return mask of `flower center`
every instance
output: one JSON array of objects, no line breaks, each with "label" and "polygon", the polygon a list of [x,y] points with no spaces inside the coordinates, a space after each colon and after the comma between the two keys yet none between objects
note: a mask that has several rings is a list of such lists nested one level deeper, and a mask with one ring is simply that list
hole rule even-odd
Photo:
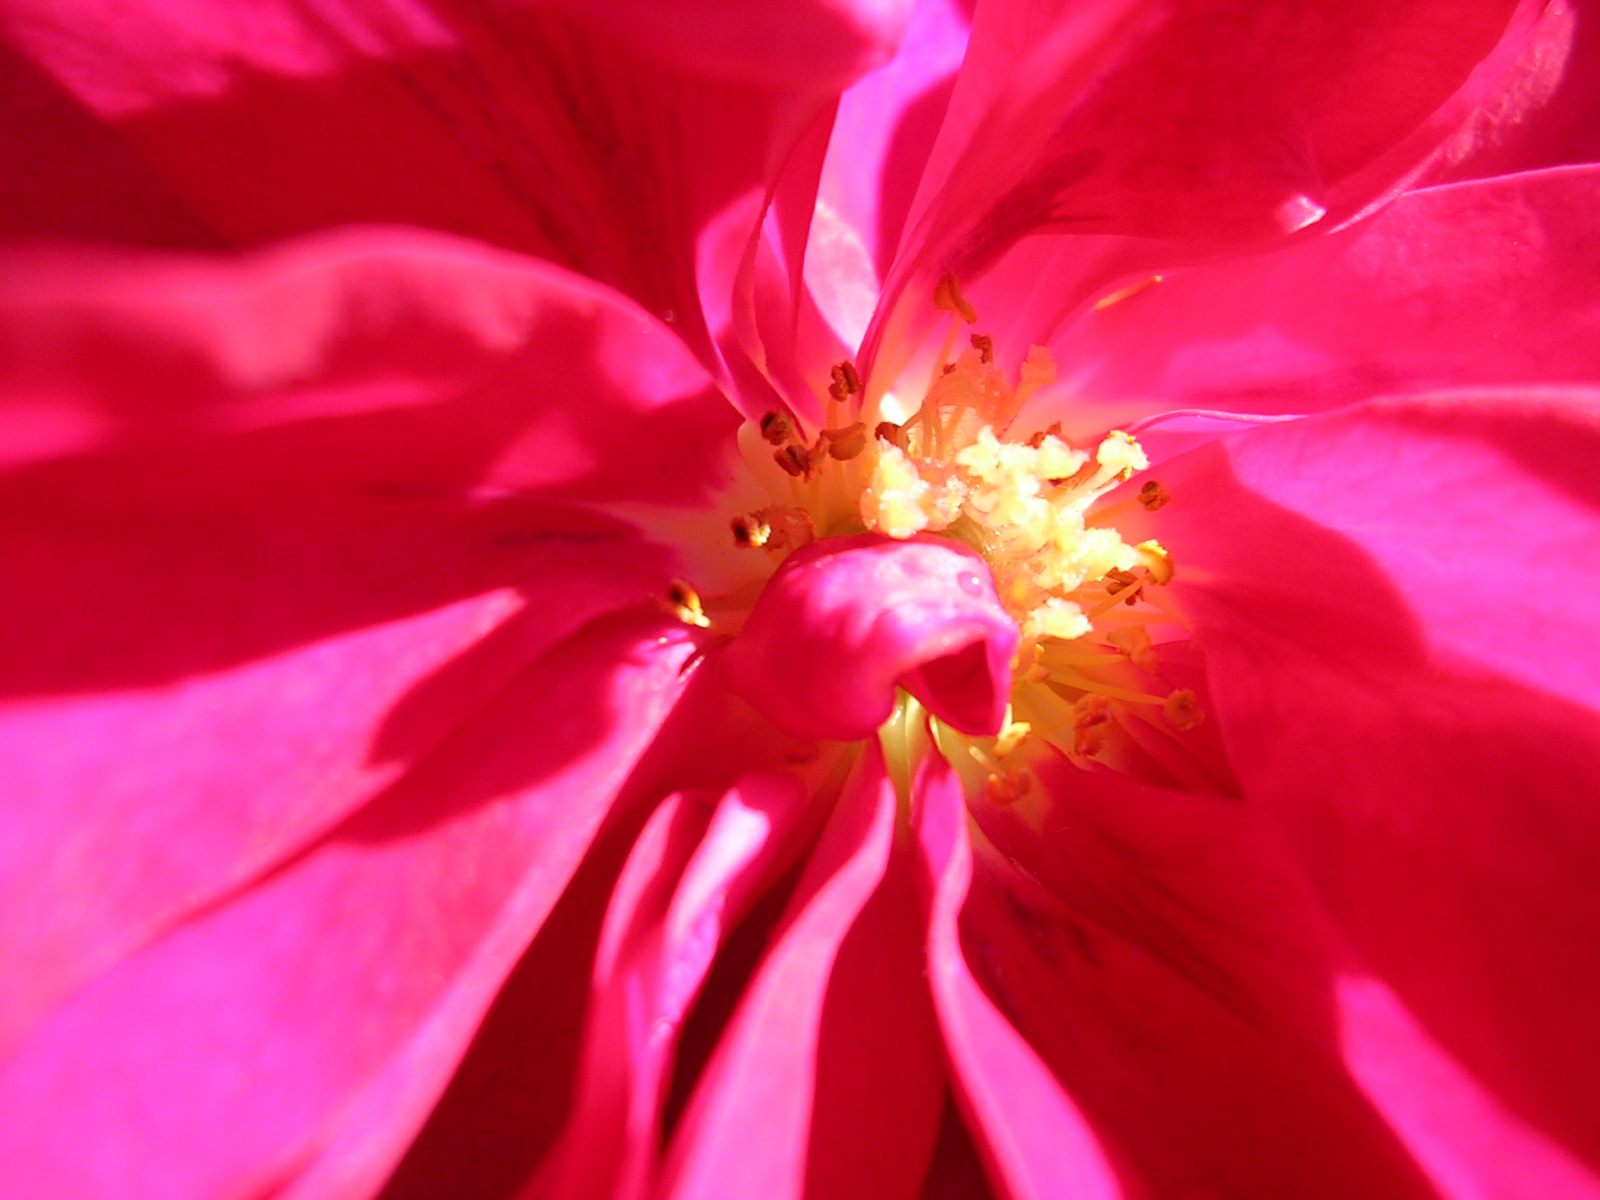
[{"label": "flower center", "polygon": [[[949,276],[935,293],[935,303],[951,314],[950,330],[920,402],[911,412],[896,412],[893,394],[866,395],[853,363],[834,367],[823,427],[809,430],[788,414],[774,412],[740,430],[740,454],[772,502],[734,516],[731,535],[737,547],[778,560],[819,539],[874,533],[901,540],[929,533],[959,541],[980,555],[994,575],[996,593],[1021,633],[1006,724],[996,738],[973,738],[935,723],[935,736],[948,757],[980,773],[976,781],[994,800],[1015,800],[1031,786],[1026,761],[1049,744],[1085,766],[1090,759],[1118,768],[1127,746],[1193,729],[1203,717],[1194,692],[1163,681],[1162,644],[1182,636],[1181,620],[1161,590],[1174,577],[1174,562],[1157,540],[1129,543],[1110,522],[1120,513],[1158,510],[1171,499],[1158,481],[1145,482],[1134,496],[1108,505],[1101,500],[1150,464],[1135,438],[1113,430],[1088,449],[1070,445],[1056,425],[1019,436],[1018,416],[1030,395],[1057,377],[1049,350],[1032,346],[1012,383],[996,362],[991,338],[973,332],[957,353],[958,338],[978,317]],[[907,745],[926,716],[913,698],[902,696],[884,739]],[[684,620],[703,621],[699,602],[674,593],[674,608]]]}]

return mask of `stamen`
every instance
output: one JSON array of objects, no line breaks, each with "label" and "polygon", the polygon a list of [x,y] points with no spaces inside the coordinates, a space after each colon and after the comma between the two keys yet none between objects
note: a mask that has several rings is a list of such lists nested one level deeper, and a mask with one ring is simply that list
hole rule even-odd
[{"label": "stamen", "polygon": [[764,439],[774,446],[782,446],[794,436],[795,430],[793,420],[786,414],[775,411],[764,414],[759,423],[759,429]]},{"label": "stamen", "polygon": [[1188,731],[1199,725],[1204,720],[1204,712],[1198,704],[1196,695],[1191,689],[1177,689],[1167,697],[1163,707],[1163,714],[1168,723],[1180,731]]},{"label": "stamen", "polygon": [[936,286],[933,295],[933,303],[937,309],[959,315],[969,326],[978,322],[978,315],[974,307],[962,296],[956,274],[952,271],[946,274]]},{"label": "stamen", "polygon": [[989,364],[994,361],[994,350],[992,336],[974,333],[970,338],[971,346],[979,352],[981,363]]},{"label": "stamen", "polygon": [[827,453],[837,461],[847,461],[859,455],[866,447],[866,431],[864,423],[857,422],[842,429],[827,429],[822,431],[822,437],[827,443]]},{"label": "stamen", "polygon": [[664,601],[664,606],[668,612],[685,624],[703,628],[709,627],[711,623],[705,613],[700,597],[692,586],[681,580],[673,580]]},{"label": "stamen", "polygon": [[1148,511],[1154,512],[1165,506],[1171,499],[1170,495],[1159,481],[1151,480],[1142,485],[1138,497],[1138,503]]},{"label": "stamen", "polygon": [[773,531],[771,525],[757,514],[752,513],[732,519],[731,525],[735,543],[742,548],[761,547],[766,546],[771,538]]}]

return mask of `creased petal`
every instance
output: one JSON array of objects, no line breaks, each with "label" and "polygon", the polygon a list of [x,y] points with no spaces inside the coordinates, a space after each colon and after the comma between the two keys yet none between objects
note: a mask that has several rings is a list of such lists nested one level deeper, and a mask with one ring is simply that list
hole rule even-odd
[{"label": "creased petal", "polygon": [[1411,0],[1407,3],[1322,1],[1292,8],[1231,2],[1155,5],[1116,0],[1077,6],[1023,0],[984,7],[975,23],[968,59],[911,219],[913,234],[886,290],[892,306],[880,315],[869,345],[920,336],[926,298],[945,271],[956,270],[1001,352],[1020,355],[1086,306],[1147,273],[1278,240],[1313,226],[1331,227],[1391,193],[1419,170],[1497,90],[1531,44],[1569,38],[1570,21],[1544,22],[1544,0]]},{"label": "creased petal", "polygon": [[849,740],[868,736],[891,715],[895,687],[904,686],[940,718],[966,732],[991,735],[1000,729],[1009,692],[1010,660],[1018,641],[1017,627],[998,602],[988,568],[976,554],[946,539],[896,541],[873,534],[821,541],[793,554],[770,580],[740,635],[722,652],[718,665],[731,689],[747,698],[786,732],[800,738]]},{"label": "creased petal", "polygon": [[[238,263],[20,254],[0,274],[0,422],[40,435],[0,481],[0,526],[7,549],[7,585],[0,594],[0,655],[6,662],[0,723],[9,780],[0,804],[0,942],[6,959],[5,1040],[59,995],[191,911],[264,871],[403,775],[544,650],[593,616],[665,588],[672,565],[623,523],[576,507],[582,497],[679,499],[717,479],[713,431],[733,416],[674,336],[616,296],[531,260],[432,236],[363,232],[303,243]],[[614,437],[620,422],[654,435],[652,448]],[[672,473],[640,463],[666,447],[679,462]]]},{"label": "creased petal", "polygon": [[1592,1115],[1600,1104],[1600,983],[1594,956],[1579,952],[1600,925],[1600,830],[1592,797],[1600,793],[1600,614],[1590,600],[1600,573],[1600,499],[1593,470],[1600,443],[1594,395],[1550,393],[1383,402],[1260,429],[1163,468],[1173,500],[1152,523],[1178,563],[1177,594],[1205,651],[1218,720],[1246,795],[1282,821],[1342,932],[1436,1042],[1509,1110],[1595,1165],[1600,1160]]},{"label": "creased petal", "polygon": [[[895,797],[879,751],[869,742],[807,867],[785,919],[705,1073],[673,1142],[661,1195],[672,1197],[847,1195],[876,1180],[886,1196],[914,1196],[932,1149],[943,1090],[912,941],[884,948],[877,939],[912,932],[905,924],[904,874],[893,869]],[[874,1039],[869,1030],[883,1018],[867,1001],[894,1005],[903,1027],[890,1037]],[[843,1102],[863,1116],[854,1128],[816,1110]],[[852,1177],[847,1169],[878,1153],[874,1171]],[[868,1059],[851,1064],[849,1056],[864,1053]]]},{"label": "creased petal", "polygon": [[[548,258],[612,285],[680,328],[708,364],[714,358],[701,318],[693,249],[703,228],[743,195],[770,191],[790,150],[850,76],[888,54],[903,22],[903,4],[724,5],[711,30],[750,53],[784,39],[783,78],[751,78],[750,61],[718,78],[696,69],[710,58],[707,4],[576,5],[584,20],[549,4],[492,4],[463,0],[341,0],[309,6],[290,0],[244,0],[224,6],[144,0],[103,10],[63,0],[11,0],[0,17],[8,107],[8,170],[0,181],[0,227],[16,232],[189,246],[248,245],[340,224],[395,222],[462,234]],[[648,54],[613,33],[617,23],[651,48]]]},{"label": "creased petal", "polygon": [[913,821],[925,870],[924,893],[928,911],[929,980],[959,1095],[976,1139],[1007,1194],[1025,1200],[1070,1196],[1091,1200],[1119,1200],[1125,1194],[1095,1132],[1046,1066],[980,988],[966,963],[957,920],[973,876],[965,799],[959,779],[942,758],[931,758],[916,779]]},{"label": "creased petal", "polygon": [[1582,166],[1410,192],[1369,223],[1269,255],[1184,270],[1079,321],[1052,347],[1064,368],[1058,408],[1091,425],[1115,426],[1152,407],[1195,407],[1273,413],[1314,411],[1400,390],[1519,383],[1575,383],[1600,378],[1600,257],[1588,232],[1600,204],[1600,167]]},{"label": "creased petal", "polygon": [[203,1197],[293,1185],[288,1194],[307,1197],[375,1190],[429,1109],[495,991],[565,887],[625,777],[681,685],[681,666],[694,647],[651,621],[629,618],[588,629],[529,668],[488,708],[374,803],[291,864],[234,898],[188,921],[80,991],[37,1027],[0,1075],[0,1095],[11,1118],[0,1135],[10,1186],[20,1196]]},{"label": "creased petal", "polygon": [[664,802],[645,827],[618,882],[601,936],[581,1078],[564,1139],[543,1183],[532,1194],[567,1198],[644,1196],[653,1180],[663,1104],[680,1026],[723,939],[771,868],[781,845],[802,812],[806,797],[797,779],[759,775],[743,781],[712,807],[703,797],[677,795]]}]

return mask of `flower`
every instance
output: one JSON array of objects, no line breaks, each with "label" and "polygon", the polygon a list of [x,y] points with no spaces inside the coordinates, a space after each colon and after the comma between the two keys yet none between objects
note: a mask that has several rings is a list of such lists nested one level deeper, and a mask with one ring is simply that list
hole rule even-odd
[{"label": "flower", "polygon": [[1593,1196],[1596,1180],[1596,762],[1596,264],[1586,233],[1600,177],[1590,164],[1480,178],[1474,164],[1518,161],[1516,120],[1556,86],[1574,14],[1534,3],[986,3],[968,23],[959,9],[838,2],[706,13],[700,4],[137,7],[114,20],[48,0],[4,6],[13,156],[0,283],[6,557],[0,925],[5,1187],[18,1196],[600,1195]]}]

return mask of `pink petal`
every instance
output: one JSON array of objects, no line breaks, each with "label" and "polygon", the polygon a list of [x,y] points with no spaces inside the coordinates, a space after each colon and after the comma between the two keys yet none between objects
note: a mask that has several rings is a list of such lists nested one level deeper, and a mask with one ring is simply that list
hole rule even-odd
[{"label": "pink petal", "polygon": [[772,867],[779,847],[803,809],[806,796],[794,778],[750,777],[713,807],[701,796],[672,796],[654,814],[638,841],[616,888],[600,943],[582,1074],[562,1145],[536,1194],[566,1197],[634,1197],[646,1194],[654,1173],[664,1101],[679,1030],[721,942]]},{"label": "pink petal", "polygon": [[295,1197],[360,1195],[376,1189],[425,1115],[499,985],[566,885],[627,773],[676,695],[690,643],[631,617],[589,630],[552,651],[511,683],[496,700],[379,799],[294,862],[225,903],[194,917],[73,996],[40,1025],[0,1075],[0,1101],[12,1116],[0,1135],[10,1183],[26,1194],[92,1197],[207,1196],[284,1188]]},{"label": "pink petal", "polygon": [[[860,80],[843,94],[818,197],[827,208],[817,218],[838,222],[842,231],[830,236],[855,238],[867,267],[881,277],[887,272],[967,45],[968,16],[954,0],[924,0],[916,5],[900,50],[888,64]],[[826,273],[808,271],[806,277],[824,288],[830,284]],[[822,250],[814,231],[812,253]],[[818,297],[826,312],[831,306]]]},{"label": "pink petal", "polygon": [[1021,1200],[1071,1196],[1083,1200],[1116,1200],[1125,1194],[1095,1132],[1043,1062],[979,986],[967,964],[957,924],[973,873],[966,806],[959,779],[941,757],[931,758],[917,779],[913,820],[923,860],[928,921],[929,981],[959,1095],[975,1136],[1007,1194]]},{"label": "pink petal", "polygon": [[[1249,245],[1265,245],[1313,225],[1330,227],[1390,193],[1423,166],[1484,102],[1497,94],[1531,44],[1558,53],[1571,23],[1542,21],[1543,0],[1369,0],[1280,7],[1231,2],[1153,6],[1118,0],[1066,7],[1052,0],[1015,0],[985,7],[974,25],[971,48],[912,218],[913,237],[886,292],[899,304],[923,305],[942,273],[955,269],[1001,350],[1019,355],[1093,300],[1147,273]],[[1071,235],[1062,240],[1018,242],[1041,233]]]},{"label": "pink petal", "polygon": [[[354,233],[294,246],[239,264],[20,256],[0,274],[0,422],[48,432],[0,482],[8,571],[0,624],[6,672],[0,730],[11,781],[0,804],[0,941],[10,977],[0,1040],[8,1041],[53,1000],[190,911],[247,882],[377,794],[432,751],[542,651],[595,615],[665,588],[671,564],[618,521],[585,513],[564,500],[587,495],[685,498],[733,418],[685,349],[630,305],[539,263],[430,236]],[[587,398],[581,409],[539,384],[556,374]],[[650,447],[614,438],[619,423],[650,434]],[[651,454],[675,458],[670,473]]]},{"label": "pink petal", "polygon": [[896,687],[905,687],[939,717],[965,732],[994,734],[1000,728],[1009,693],[1010,660],[1017,643],[1017,628],[998,602],[988,570],[978,555],[946,539],[895,541],[875,535],[823,540],[793,554],[769,581],[739,636],[722,652],[718,666],[729,687],[752,702],[782,730],[799,738],[852,740],[868,736],[891,715]]},{"label": "pink petal", "polygon": [[1152,524],[1178,563],[1175,589],[1206,653],[1214,701],[1244,793],[1282,821],[1343,933],[1437,1043],[1507,1109],[1591,1162],[1600,1163],[1593,1113],[1600,1107],[1600,968],[1587,947],[1600,918],[1594,863],[1600,850],[1593,798],[1600,790],[1599,612],[1591,599],[1600,571],[1600,501],[1592,468],[1600,449],[1600,404],[1592,393],[1554,393],[1391,401],[1261,429],[1163,468],[1173,500]]},{"label": "pink petal", "polygon": [[[915,1196],[933,1146],[943,1089],[909,913],[907,878],[894,855],[895,794],[875,743],[868,744],[798,885],[787,916],[698,1086],[669,1155],[662,1195],[674,1197],[845,1195]],[[840,1120],[836,1105],[844,1105],[855,1119]]]},{"label": "pink petal", "polygon": [[1052,347],[1065,365],[1062,410],[1096,406],[1087,422],[1122,423],[1138,406],[1220,408],[1250,412],[1297,412],[1337,406],[1384,392],[1428,387],[1526,382],[1575,382],[1600,378],[1600,255],[1588,235],[1591,215],[1600,205],[1600,168],[1584,166],[1413,192],[1399,199],[1373,221],[1327,238],[1299,243],[1269,256],[1215,264],[1179,272],[1119,303],[1087,315]]},{"label": "pink petal", "polygon": [[1591,1200],[1600,1195],[1600,1176],[1521,1120],[1449,1058],[1414,1021],[1390,990],[1371,978],[1347,977],[1339,981],[1338,996],[1343,1052],[1354,1076],[1413,1152],[1445,1200],[1486,1200],[1524,1196],[1528,1200],[1559,1196],[1567,1200]]},{"label": "pink petal", "polygon": [[[7,70],[7,172],[0,184],[0,225],[12,231],[190,246],[245,245],[344,223],[395,222],[459,233],[546,257],[613,285],[685,331],[685,337],[710,361],[692,255],[701,230],[743,196],[770,191],[792,146],[851,75],[888,56],[903,21],[904,1],[751,6],[691,2],[626,6],[577,4],[584,21],[547,4],[485,4],[467,0],[334,1],[310,7],[287,0],[251,0],[219,6],[193,0],[148,0],[101,9],[62,0],[8,0],[0,20]],[[699,73],[717,36],[746,56],[741,64],[713,53],[722,79]],[[596,26],[618,24],[650,48],[645,54]],[[764,48],[783,43],[781,80]]]}]

